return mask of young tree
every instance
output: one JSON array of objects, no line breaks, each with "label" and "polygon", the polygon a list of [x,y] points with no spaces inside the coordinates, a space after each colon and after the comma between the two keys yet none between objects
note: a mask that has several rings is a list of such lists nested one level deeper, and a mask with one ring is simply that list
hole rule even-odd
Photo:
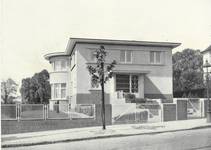
[{"label": "young tree", "polygon": [[1,98],[3,101],[3,103],[8,104],[13,103],[13,101],[17,96],[17,89],[18,85],[15,81],[10,78],[9,77],[6,81],[2,81],[1,84]]},{"label": "young tree", "polygon": [[116,62],[115,60],[110,64],[107,65],[105,69],[105,59],[107,52],[105,50],[104,46],[100,46],[100,48],[95,51],[95,56],[97,59],[96,66],[90,66],[90,65],[87,67],[91,76],[92,84],[99,84],[101,85],[102,103],[102,120],[103,130],[106,129],[105,120],[105,108],[104,91],[104,84],[111,78],[113,74],[112,70],[115,66]]}]

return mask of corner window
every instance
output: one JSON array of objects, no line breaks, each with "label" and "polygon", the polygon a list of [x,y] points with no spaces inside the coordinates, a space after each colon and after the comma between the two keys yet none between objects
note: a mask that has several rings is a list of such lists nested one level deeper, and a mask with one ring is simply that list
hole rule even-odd
[{"label": "corner window", "polygon": [[55,61],[54,61],[52,65],[55,72],[56,71],[66,71],[67,69],[67,61],[65,60],[57,60]]},{"label": "corner window", "polygon": [[66,98],[66,83],[62,83],[61,86],[61,96],[62,100],[64,98]]},{"label": "corner window", "polygon": [[54,83],[56,84],[52,84],[52,91],[53,91],[51,96],[52,96],[53,99],[65,99],[66,97],[66,83]]},{"label": "corner window", "polygon": [[54,97],[55,99],[59,98],[59,84],[57,83],[55,84],[54,85]]},{"label": "corner window", "polygon": [[116,77],[116,91],[122,91],[128,93],[138,93],[138,75],[125,75],[117,74]]},{"label": "corner window", "polygon": [[153,64],[161,64],[161,52],[159,51],[151,51],[150,54],[150,63]]},{"label": "corner window", "polygon": [[61,63],[61,71],[66,71],[67,69],[67,61],[66,60],[62,60]]},{"label": "corner window", "polygon": [[55,61],[54,64],[54,71],[60,71],[60,61]]},{"label": "corner window", "polygon": [[127,50],[129,51],[123,50],[121,50],[120,53],[120,62],[125,63],[132,63],[132,51]]}]

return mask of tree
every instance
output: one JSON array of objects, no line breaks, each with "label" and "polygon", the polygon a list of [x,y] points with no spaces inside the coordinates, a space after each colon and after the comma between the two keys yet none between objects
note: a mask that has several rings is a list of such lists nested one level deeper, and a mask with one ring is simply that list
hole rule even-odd
[{"label": "tree", "polygon": [[1,84],[1,98],[3,101],[3,103],[8,104],[13,103],[13,101],[17,96],[17,89],[18,85],[15,81],[10,78],[9,77],[6,81],[2,81]]},{"label": "tree", "polygon": [[23,78],[21,87],[20,91],[23,99],[23,102],[28,103],[49,103],[50,95],[51,91],[50,84],[48,80],[49,78],[49,74],[47,70],[42,70],[41,72],[37,73],[34,74],[33,77],[24,79]]},{"label": "tree", "polygon": [[172,59],[173,63],[173,88],[174,92],[177,91],[189,91],[195,89],[199,89],[204,88],[203,75],[203,57],[200,52],[199,50],[187,49],[186,49],[181,52],[178,52],[174,54]]},{"label": "tree", "polygon": [[102,103],[102,120],[103,130],[106,129],[105,120],[105,108],[104,91],[104,84],[112,77],[113,73],[112,71],[115,66],[116,62],[115,60],[111,63],[107,65],[106,70],[104,66],[105,64],[105,59],[107,52],[105,50],[104,46],[100,46],[100,48],[95,51],[95,55],[97,59],[96,66],[94,67],[89,65],[88,68],[87,66],[89,72],[91,75],[92,84],[99,84],[101,85]]}]

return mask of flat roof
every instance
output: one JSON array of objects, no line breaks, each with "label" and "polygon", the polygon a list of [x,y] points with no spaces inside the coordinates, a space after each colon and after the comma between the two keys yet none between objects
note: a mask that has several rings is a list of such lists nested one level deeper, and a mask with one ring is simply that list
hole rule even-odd
[{"label": "flat roof", "polygon": [[72,52],[74,48],[77,43],[81,43],[96,44],[101,44],[118,45],[123,45],[140,46],[154,46],[169,47],[173,48],[177,47],[182,44],[181,43],[165,42],[160,42],[144,41],[127,40],[121,40],[105,39],[99,39],[83,38],[70,38],[67,45],[66,50],[66,54],[71,55]]},{"label": "flat roof", "polygon": [[181,45],[181,43],[165,42],[161,42],[143,41],[127,40],[123,40],[105,39],[100,39],[82,38],[69,38],[68,45],[67,43],[66,51],[64,52],[59,52],[51,53],[44,55],[44,58],[48,60],[53,57],[62,56],[66,56],[71,55],[74,48],[76,44],[82,43],[93,44],[98,44],[119,45],[137,46],[154,46],[169,47],[174,48],[180,45]]},{"label": "flat roof", "polygon": [[45,55],[44,56],[45,59],[48,60],[53,57],[64,56],[69,56],[65,53],[67,52],[55,52],[53,53],[49,53]]}]

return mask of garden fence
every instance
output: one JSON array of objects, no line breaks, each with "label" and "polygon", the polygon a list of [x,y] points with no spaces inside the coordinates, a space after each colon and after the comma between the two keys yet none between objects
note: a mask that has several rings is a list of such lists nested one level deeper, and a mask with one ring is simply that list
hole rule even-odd
[{"label": "garden fence", "polygon": [[76,119],[95,119],[95,105],[93,104],[85,104],[87,105],[78,104],[74,106],[72,106],[69,104],[20,104],[2,104],[1,107],[1,120],[15,120],[19,121],[26,120],[41,120],[60,119],[71,119],[69,120]]}]

